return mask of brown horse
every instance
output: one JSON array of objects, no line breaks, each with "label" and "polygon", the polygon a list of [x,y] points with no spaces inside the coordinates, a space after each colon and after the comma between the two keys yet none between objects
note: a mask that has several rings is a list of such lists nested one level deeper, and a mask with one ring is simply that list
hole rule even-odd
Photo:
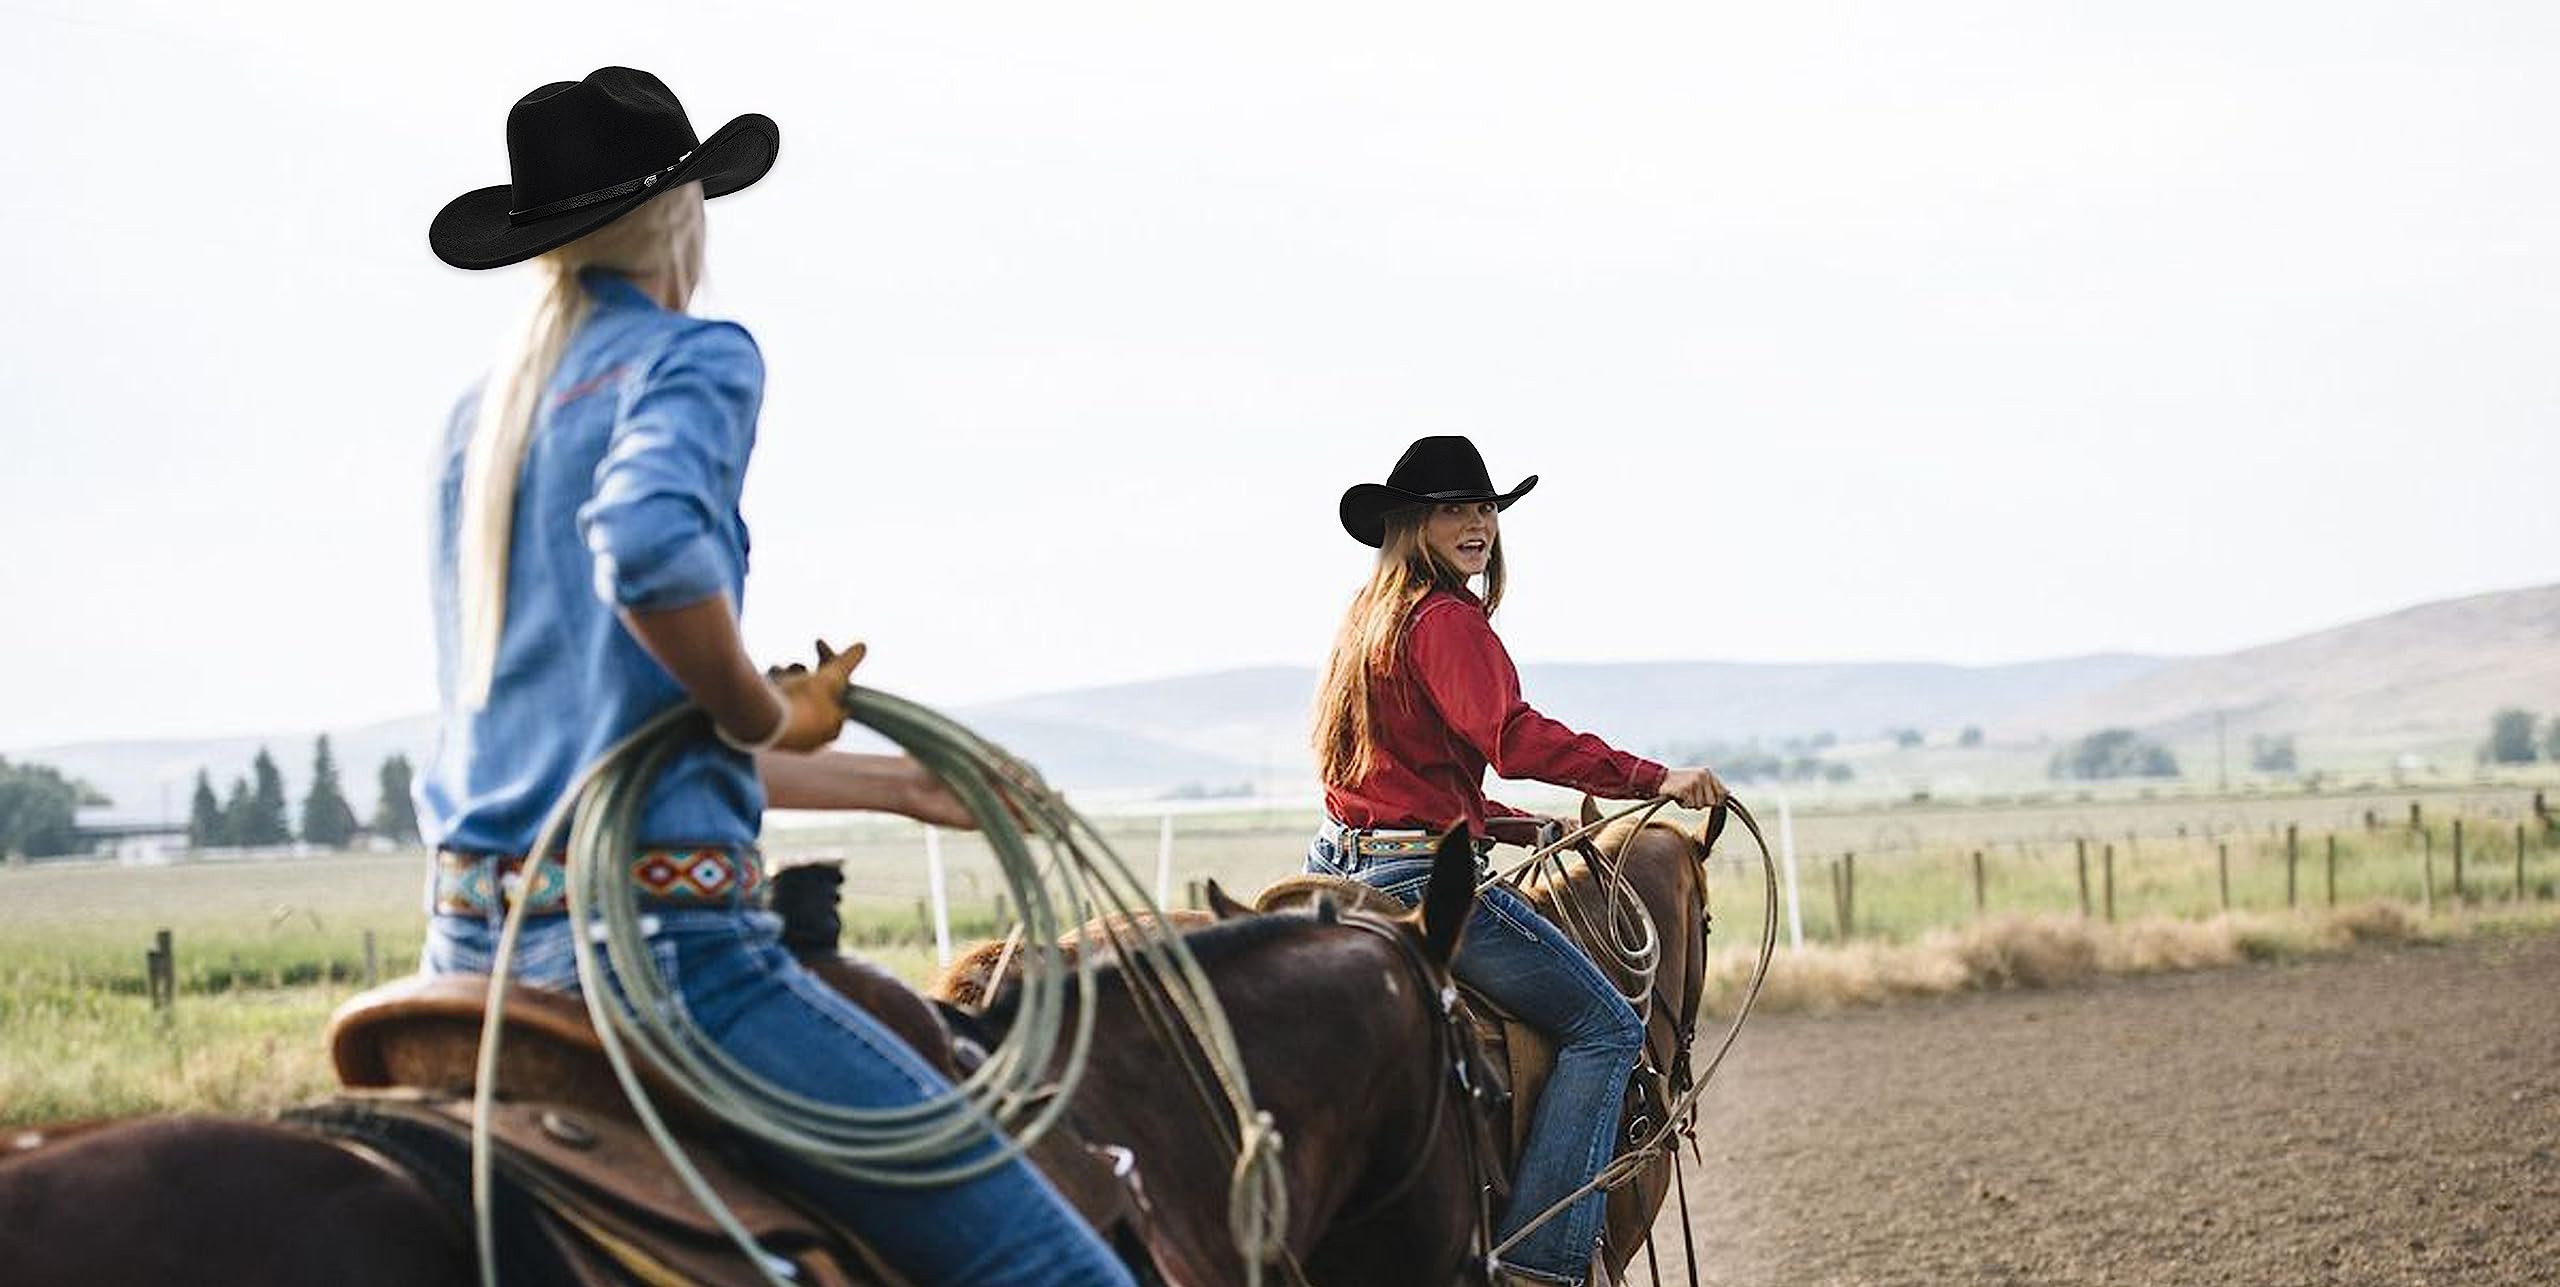
[{"label": "brown horse", "polygon": [[[1447,1009],[1447,964],[1473,903],[1473,857],[1462,835],[1444,843],[1419,909],[1398,920],[1332,913],[1250,917],[1198,928],[1184,938],[1212,982],[1247,1069],[1255,1105],[1270,1116],[1281,1138],[1286,1211],[1271,1277],[1334,1287],[1388,1287],[1482,1281],[1478,1184],[1483,1106],[1469,1090],[1483,1082],[1471,1040]],[[1149,1040],[1123,968],[1101,974],[1096,1024],[1113,1038],[1098,1039],[1072,1108],[1075,1127],[1087,1140],[1127,1147],[1157,1217],[1152,1245],[1175,1282],[1241,1283],[1246,1273],[1227,1220],[1236,1133],[1159,1041]],[[1014,991],[1008,987],[978,1020],[995,1036],[1011,1021]]]},{"label": "brown horse", "polygon": [[[1621,818],[1592,838],[1591,851],[1536,868],[1520,885],[1532,903],[1579,941],[1625,993],[1642,988],[1646,1041],[1622,1119],[1621,1146],[1653,1133],[1665,1110],[1691,1086],[1690,1055],[1704,992],[1710,907],[1705,865],[1722,825],[1722,816],[1712,814],[1694,834],[1662,819]],[[1642,1246],[1674,1182],[1675,1152],[1665,1152],[1608,1195],[1605,1244],[1612,1274],[1620,1274]],[[1649,921],[1658,950],[1649,981],[1630,971],[1608,949],[1611,906],[1604,886],[1592,870],[1593,858],[1614,869],[1631,889]],[[1585,796],[1581,816],[1586,824],[1599,820],[1596,805]]]},{"label": "brown horse", "polygon": [[[1286,1194],[1276,1273],[1329,1284],[1462,1282],[1476,1266],[1475,1113],[1452,1070],[1466,1046],[1439,1010],[1447,962],[1473,897],[1471,856],[1458,844],[1444,852],[1421,911],[1404,921],[1274,916],[1202,930],[1186,939],[1229,1014],[1257,1104],[1279,1127]],[[467,1220],[396,1164],[282,1124],[183,1117],[100,1126],[0,1162],[0,1260],[11,1283],[219,1282],[450,1284],[473,1280]],[[1151,1243],[1174,1282],[1242,1283],[1247,1269],[1230,1236],[1229,1199],[1235,1128],[1193,1097],[1123,969],[1098,971],[1093,1055],[1071,1116],[1083,1139],[1127,1150],[1150,1209]],[[995,1040],[1012,1017],[1007,998],[976,1022]]]}]

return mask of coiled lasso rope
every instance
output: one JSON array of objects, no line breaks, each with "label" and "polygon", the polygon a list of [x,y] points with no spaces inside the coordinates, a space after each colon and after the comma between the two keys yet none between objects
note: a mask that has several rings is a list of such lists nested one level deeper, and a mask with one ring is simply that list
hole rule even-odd
[{"label": "coiled lasso rope", "polygon": [[1621,819],[1639,814],[1630,831],[1639,830],[1672,801],[1669,796],[1655,796],[1586,822],[1537,847],[1516,866],[1480,881],[1479,890],[1501,883],[1527,894],[1526,881],[1536,875],[1553,891],[1551,915],[1574,943],[1597,961],[1605,954],[1633,984],[1620,984],[1612,974],[1612,984],[1639,1015],[1646,1012],[1660,958],[1660,944],[1656,927],[1619,864],[1606,860],[1595,847],[1583,850],[1591,877],[1603,894],[1602,924],[1594,926],[1573,894],[1564,856]]},{"label": "coiled lasso rope", "polygon": [[[1253,1104],[1241,1058],[1206,975],[1107,841],[1027,766],[955,722],[924,707],[874,690],[849,688],[842,697],[849,719],[889,738],[938,778],[968,810],[993,852],[1023,924],[1026,960],[1014,1025],[981,1066],[941,1096],[897,1109],[859,1109],[814,1100],[777,1087],[737,1062],[696,1029],[658,969],[627,864],[649,787],[674,751],[706,733],[704,716],[688,705],[656,717],[598,757],[548,817],[521,877],[530,888],[566,833],[568,908],[583,997],[600,1042],[634,1112],[684,1185],[769,1283],[789,1283],[790,1266],[759,1247],[690,1161],[640,1079],[642,1062],[731,1128],[837,1175],[882,1186],[929,1187],[960,1183],[1014,1160],[1068,1111],[1094,1036],[1093,951],[1077,951],[1071,974],[1058,943],[1064,927],[1110,912],[1108,936],[1140,1004],[1234,1136],[1230,1226],[1252,1283],[1278,1251],[1287,1224],[1279,1136]],[[517,902],[501,935],[482,1035],[473,1131],[475,1236],[483,1283],[497,1283],[489,1133],[505,991],[527,903]]]},{"label": "coiled lasso rope", "polygon": [[[1757,821],[1741,801],[1728,795],[1725,804],[1753,837],[1763,868],[1763,920],[1754,970],[1722,1038],[1694,1076],[1689,1089],[1668,1105],[1662,1123],[1609,1162],[1590,1180],[1561,1197],[1511,1233],[1493,1249],[1497,1257],[1591,1192],[1612,1190],[1637,1178],[1655,1158],[1676,1149],[1678,1133],[1690,1118],[1743,1027],[1764,984],[1777,942],[1779,894],[1775,861]],[[1631,814],[1644,813],[1639,826],[1670,802],[1668,797],[1654,797],[1578,827],[1534,853],[1515,868],[1493,879],[1517,881],[1557,852]],[[1613,870],[1604,878],[1620,882],[1624,878]],[[1658,960],[1658,954],[1648,950],[1647,961]],[[1645,939],[1649,945],[1656,941],[1649,930]],[[1644,915],[1640,902],[1635,904],[1638,914]]]}]

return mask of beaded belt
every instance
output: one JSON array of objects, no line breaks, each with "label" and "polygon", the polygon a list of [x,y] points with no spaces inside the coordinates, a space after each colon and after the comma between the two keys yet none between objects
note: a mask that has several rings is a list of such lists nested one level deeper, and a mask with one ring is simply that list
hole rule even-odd
[{"label": "beaded belt", "polygon": [[[653,848],[639,852],[629,860],[629,872],[643,906],[682,908],[726,907],[752,898],[762,891],[768,876],[758,850],[710,846],[694,848]],[[565,913],[567,893],[565,869],[558,857],[541,865],[535,886],[528,892],[521,887],[522,855],[488,855],[443,849],[437,850],[433,907],[438,914],[487,915],[523,898],[530,916]]]},{"label": "beaded belt", "polygon": [[[1437,853],[1441,838],[1439,833],[1415,830],[1359,829],[1329,820],[1325,827],[1326,836],[1349,859],[1431,856]],[[1475,847],[1480,856],[1490,845],[1490,841],[1477,841]]]}]

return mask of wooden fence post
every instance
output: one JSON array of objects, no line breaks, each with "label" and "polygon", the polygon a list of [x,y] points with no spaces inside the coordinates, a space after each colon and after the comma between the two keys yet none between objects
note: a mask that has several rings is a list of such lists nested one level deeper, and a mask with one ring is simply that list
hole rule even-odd
[{"label": "wooden fence post", "polygon": [[2514,864],[2514,899],[2522,903],[2526,894],[2525,863],[2525,843],[2526,835],[2524,823],[2518,822],[2514,832],[2515,847]]},{"label": "wooden fence post", "polygon": [[2409,806],[2409,827],[2413,830],[2423,830],[2421,807],[2420,802],[2413,800]]},{"label": "wooden fence post", "polygon": [[1854,852],[1844,853],[1843,866],[1844,922],[1853,935],[1856,922],[1854,913],[1855,907],[1855,879]]},{"label": "wooden fence post", "polygon": [[1846,930],[1839,861],[1835,859],[1827,865],[1834,916],[1836,941],[1846,942]]},{"label": "wooden fence post", "polygon": [[1977,917],[1981,916],[1986,908],[1985,885],[1985,863],[1983,851],[1975,850],[1972,854],[1972,864],[1975,912]]},{"label": "wooden fence post", "polygon": [[2221,910],[2226,913],[2231,909],[2228,842],[2217,842],[2217,866],[2218,884]]},{"label": "wooden fence post", "polygon": [[2453,902],[2458,906],[2464,902],[2465,897],[2463,820],[2457,817],[2453,820],[2451,830],[2452,886]]},{"label": "wooden fence post", "polygon": [[2114,846],[2110,843],[2102,848],[2102,865],[2104,912],[2106,921],[2112,925],[2116,919]]},{"label": "wooden fence post", "polygon": [[2296,824],[2288,823],[2285,828],[2287,906],[2290,911],[2298,906],[2298,829]]},{"label": "wooden fence post", "polygon": [[2088,866],[2087,839],[2078,837],[2075,841],[2075,853],[2081,917],[2085,920],[2091,916],[2091,893]]},{"label": "wooden fence post", "polygon": [[1188,880],[1185,886],[1185,907],[1196,910],[1203,905],[1201,882],[1197,880]]},{"label": "wooden fence post", "polygon": [[155,932],[154,947],[146,953],[147,988],[154,1011],[166,1011],[173,1008],[175,987],[173,936],[171,929],[163,928]]},{"label": "wooden fence post", "polygon": [[2427,915],[2432,916],[2435,911],[2435,897],[2432,834],[2421,830],[2423,855],[2422,874],[2423,906]]},{"label": "wooden fence post", "polygon": [[2326,836],[2325,867],[2325,891],[2326,905],[2334,909],[2337,902],[2337,857],[2338,847],[2336,834],[2332,832]]},{"label": "wooden fence post", "polygon": [[369,928],[362,931],[363,978],[365,986],[369,989],[379,985],[379,964],[377,940],[375,931]]}]

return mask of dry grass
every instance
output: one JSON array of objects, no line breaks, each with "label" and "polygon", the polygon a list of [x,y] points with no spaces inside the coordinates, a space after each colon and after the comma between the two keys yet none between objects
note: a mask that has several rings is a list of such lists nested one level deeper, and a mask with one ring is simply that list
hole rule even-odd
[{"label": "dry grass", "polygon": [[[2518,909],[2501,916],[2425,919],[2409,905],[2377,900],[2326,911],[2288,914],[2240,912],[2195,921],[2154,918],[2114,925],[2068,916],[2006,916],[1924,935],[1914,942],[1808,946],[1800,951],[1781,950],[1773,960],[1756,1008],[1760,1011],[1825,1011],[1962,992],[2069,986],[2102,976],[2152,974],[2218,968],[2254,961],[2302,959],[2366,945],[2426,942],[2560,924],[2553,908]],[[1747,984],[1756,958],[1753,952],[1725,950],[1709,966],[1707,1006],[1727,1014]]]}]

